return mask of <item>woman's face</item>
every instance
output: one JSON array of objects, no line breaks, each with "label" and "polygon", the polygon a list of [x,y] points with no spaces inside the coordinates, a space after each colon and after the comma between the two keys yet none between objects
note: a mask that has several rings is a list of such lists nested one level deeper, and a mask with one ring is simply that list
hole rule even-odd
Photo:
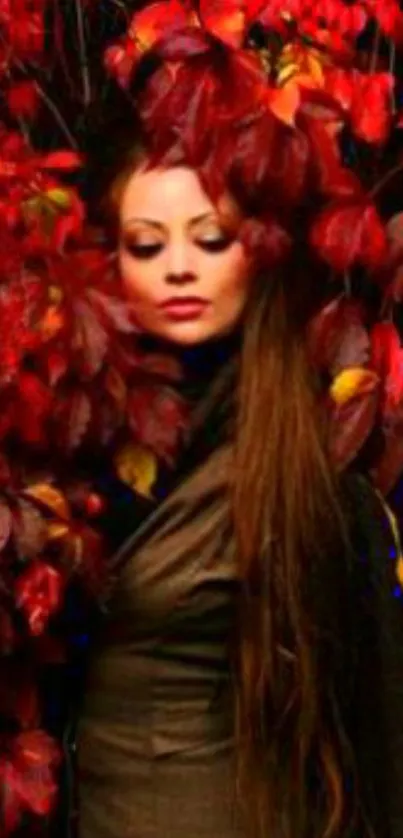
[{"label": "woman's face", "polygon": [[228,195],[224,195],[218,206],[213,205],[203,189],[196,172],[183,166],[164,169],[139,170],[131,175],[122,192],[119,209],[119,261],[121,274],[127,294],[134,306],[139,326],[143,331],[181,345],[193,345],[229,333],[240,319],[248,293],[249,267],[244,249],[236,235],[241,219],[236,207]]}]

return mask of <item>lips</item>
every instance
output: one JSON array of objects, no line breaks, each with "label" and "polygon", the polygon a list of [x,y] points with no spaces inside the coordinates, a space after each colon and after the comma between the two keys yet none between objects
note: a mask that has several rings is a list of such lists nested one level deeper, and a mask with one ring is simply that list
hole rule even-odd
[{"label": "lips", "polygon": [[196,319],[202,315],[209,303],[209,301],[205,299],[196,297],[176,297],[165,300],[160,306],[164,313],[169,319],[180,320],[185,320]]}]

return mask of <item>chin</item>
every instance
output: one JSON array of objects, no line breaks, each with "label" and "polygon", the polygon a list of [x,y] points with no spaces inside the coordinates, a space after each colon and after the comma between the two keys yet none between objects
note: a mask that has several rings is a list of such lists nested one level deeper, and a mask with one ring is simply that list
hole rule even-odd
[{"label": "chin", "polygon": [[203,343],[209,340],[213,340],[225,334],[228,330],[224,327],[220,327],[208,326],[205,324],[194,322],[185,322],[187,323],[173,324],[160,330],[154,332],[154,336],[170,342],[180,346],[195,346]]}]

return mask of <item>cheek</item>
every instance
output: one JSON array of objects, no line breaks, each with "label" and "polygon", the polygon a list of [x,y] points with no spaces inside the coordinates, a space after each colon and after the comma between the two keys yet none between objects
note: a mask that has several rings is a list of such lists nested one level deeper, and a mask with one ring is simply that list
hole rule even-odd
[{"label": "cheek", "polygon": [[155,281],[156,268],[154,263],[146,262],[140,262],[127,255],[129,254],[119,254],[118,261],[120,275],[125,291],[129,298],[146,303],[154,299]]},{"label": "cheek", "polygon": [[251,269],[243,249],[241,246],[237,246],[233,251],[223,255],[213,271],[215,279],[215,295],[217,300],[231,300],[232,304],[238,308],[242,307],[246,301],[248,295],[251,279]]}]

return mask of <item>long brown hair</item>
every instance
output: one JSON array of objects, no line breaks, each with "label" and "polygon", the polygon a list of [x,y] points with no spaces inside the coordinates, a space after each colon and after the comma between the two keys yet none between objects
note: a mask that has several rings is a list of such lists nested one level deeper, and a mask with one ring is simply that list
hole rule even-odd
[{"label": "long brown hair", "polygon": [[[342,598],[336,569],[340,555],[348,549],[338,484],[327,451],[326,426],[318,387],[306,354],[307,313],[300,296],[301,286],[297,273],[290,270],[256,280],[246,310],[240,369],[232,487],[232,510],[241,585],[235,655],[236,731],[239,798],[245,802],[245,812],[252,835],[261,838],[345,838],[353,821],[344,789],[345,773],[350,769],[348,749],[338,715],[333,683],[334,641],[339,629],[336,601]],[[112,159],[89,168],[89,178],[101,178],[91,185],[96,218],[114,222],[122,186],[147,152],[136,124],[129,128],[126,116],[106,132],[104,145],[95,133],[97,153],[103,145]]]},{"label": "long brown hair", "polygon": [[297,277],[280,275],[258,281],[249,303],[244,332],[240,374],[233,488],[233,514],[241,583],[236,672],[238,771],[240,798],[247,801],[246,811],[254,835],[287,838],[303,838],[314,835],[328,838],[348,834],[354,818],[344,788],[350,757],[337,711],[332,672],[333,645],[340,630],[336,604],[343,591],[338,589],[337,568],[349,547],[337,480],[327,452],[327,423],[321,404],[321,393],[307,356],[304,308]]}]

